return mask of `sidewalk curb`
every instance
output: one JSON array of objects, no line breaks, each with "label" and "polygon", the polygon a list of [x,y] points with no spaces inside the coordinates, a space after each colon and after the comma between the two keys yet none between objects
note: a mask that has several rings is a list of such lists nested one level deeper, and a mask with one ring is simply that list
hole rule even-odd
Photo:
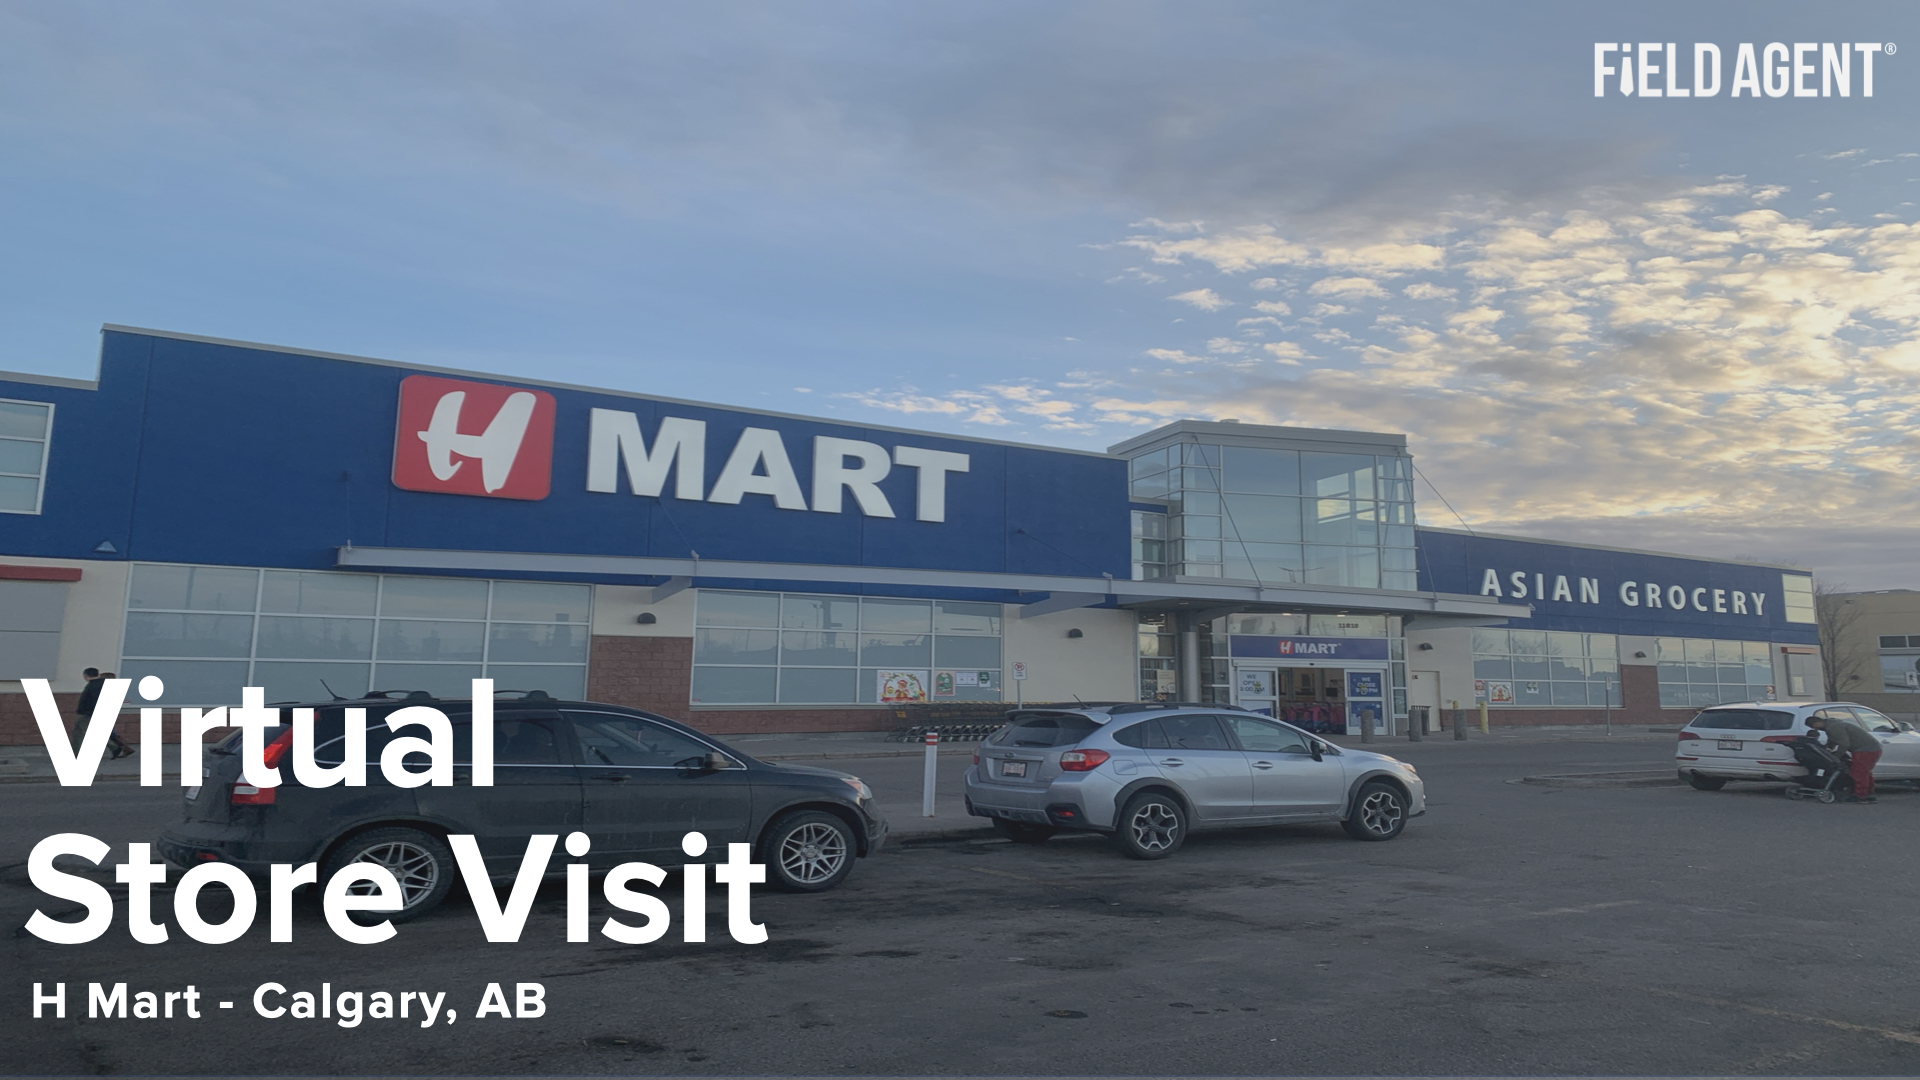
[{"label": "sidewalk curb", "polygon": [[1673,769],[1560,774],[1544,774],[1524,777],[1511,783],[1545,786],[1572,787],[1640,787],[1677,786],[1682,783]]},{"label": "sidewalk curb", "polygon": [[[749,755],[763,761],[840,760],[909,757],[924,757],[924,748],[893,751],[865,751],[841,753],[776,753],[765,755]],[[949,748],[938,750],[939,755],[950,755],[973,754],[973,748]]]}]

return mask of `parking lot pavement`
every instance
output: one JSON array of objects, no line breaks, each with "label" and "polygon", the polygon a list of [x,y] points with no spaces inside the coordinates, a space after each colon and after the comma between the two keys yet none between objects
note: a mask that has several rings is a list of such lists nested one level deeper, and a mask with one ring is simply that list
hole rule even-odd
[{"label": "parking lot pavement", "polygon": [[[1389,844],[1359,844],[1331,827],[1276,828],[1197,837],[1172,860],[1125,861],[1097,839],[1057,839],[1044,845],[909,840],[862,864],[841,890],[815,896],[755,895],[770,941],[750,947],[726,941],[724,910],[710,904],[708,943],[566,943],[564,889],[543,889],[519,944],[487,944],[463,899],[369,947],[338,943],[311,905],[297,913],[292,944],[268,944],[263,924],[231,946],[129,944],[120,921],[102,942],[63,948],[15,933],[0,986],[13,1012],[0,1027],[0,1060],[12,1072],[918,1073],[1383,1073],[1920,1073],[1920,1010],[1908,989],[1920,939],[1905,932],[1920,869],[1908,855],[1920,816],[1920,793],[1891,790],[1873,807],[1792,803],[1767,786],[1703,793],[1681,786],[1544,787],[1513,782],[1525,774],[1657,768],[1672,752],[1658,742],[1490,741],[1410,750],[1429,786],[1432,811]],[[104,840],[138,833],[161,793],[120,785],[83,791],[15,786],[0,791],[5,850],[0,905],[12,927],[46,899],[31,891],[14,853],[56,827],[95,829]],[[269,979],[296,988],[445,990],[462,1016],[453,1027],[256,1018],[246,1004],[255,986]],[[199,990],[239,1006],[197,1021],[24,1020],[31,979]],[[543,984],[548,1010],[539,1019],[479,1020],[470,1013],[488,982]],[[678,881],[661,892],[678,917]]]}]

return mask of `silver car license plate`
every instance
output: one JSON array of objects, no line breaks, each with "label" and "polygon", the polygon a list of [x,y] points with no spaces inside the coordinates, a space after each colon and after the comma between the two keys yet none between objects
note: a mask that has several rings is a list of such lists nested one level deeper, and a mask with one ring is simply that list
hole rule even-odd
[{"label": "silver car license plate", "polygon": [[1744,749],[1744,743],[1740,740],[1729,740],[1723,739],[1717,741],[1717,748],[1721,750],[1740,751]]},{"label": "silver car license plate", "polygon": [[1023,761],[1002,761],[1001,766],[1001,775],[1005,777],[1024,778],[1027,774],[1027,763]]}]

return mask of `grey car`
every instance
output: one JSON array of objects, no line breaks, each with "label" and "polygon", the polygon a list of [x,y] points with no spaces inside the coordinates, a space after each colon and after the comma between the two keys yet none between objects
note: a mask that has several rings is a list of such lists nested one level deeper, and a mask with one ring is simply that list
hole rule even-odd
[{"label": "grey car", "polygon": [[[583,832],[592,846],[586,861],[597,871],[636,859],[669,868],[684,863],[681,836],[697,829],[723,854],[727,843],[751,843],[774,888],[811,893],[839,885],[858,858],[878,852],[887,838],[888,824],[859,778],[826,769],[758,761],[701,732],[669,719],[613,705],[555,700],[539,691],[494,700],[494,786],[471,787],[472,704],[413,691],[310,704],[315,715],[315,757],[320,765],[340,764],[346,708],[365,709],[369,767],[364,787],[308,788],[291,781],[264,790],[244,783],[236,733],[211,748],[200,785],[186,790],[182,819],[159,837],[159,852],[182,869],[212,860],[264,877],[271,863],[319,862],[324,880],[346,863],[369,861],[386,865],[401,883],[405,907],[390,917],[399,922],[427,913],[442,901],[458,876],[447,836],[471,834],[493,877],[512,878],[533,834]],[[455,763],[453,786],[395,787],[377,765],[393,734],[382,721],[394,710],[415,704],[438,708],[451,722]],[[294,737],[290,725],[268,728],[265,763],[281,764]],[[557,875],[564,860],[555,858],[549,870]]]},{"label": "grey car", "polygon": [[1125,855],[1154,860],[1174,853],[1192,831],[1289,823],[1339,822],[1354,839],[1379,841],[1397,837],[1409,818],[1425,813],[1424,785],[1413,766],[1385,755],[1340,747],[1272,718],[1227,706],[1148,703],[1013,711],[1007,724],[982,744],[965,779],[968,813],[992,819],[1001,833],[1018,842],[1039,843],[1066,829],[1108,833]]}]

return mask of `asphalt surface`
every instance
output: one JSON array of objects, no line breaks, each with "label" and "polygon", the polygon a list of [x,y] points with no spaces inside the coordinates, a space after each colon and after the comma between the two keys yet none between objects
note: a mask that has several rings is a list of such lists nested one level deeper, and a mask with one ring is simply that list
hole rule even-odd
[{"label": "asphalt surface", "polygon": [[[1334,827],[1277,828],[1196,837],[1172,860],[1128,862],[1098,839],[1057,839],[1041,846],[911,837],[861,865],[841,890],[817,896],[755,895],[770,941],[750,946],[729,942],[716,893],[706,943],[566,943],[563,889],[543,889],[519,944],[487,944],[464,898],[371,947],[336,940],[311,902],[296,912],[293,943],[268,944],[264,910],[247,937],[228,945],[131,943],[121,918],[94,944],[58,947],[17,931],[6,941],[0,1068],[12,1073],[251,1072],[335,1073],[1292,1074],[1912,1074],[1920,1072],[1920,1009],[1910,985],[1920,943],[1909,929],[1920,872],[1913,857],[1920,793],[1887,789],[1876,806],[1795,804],[1767,786],[1703,793],[1679,785],[1519,783],[1520,777],[1590,772],[1649,773],[1670,765],[1671,735],[1377,744],[1420,765],[1431,809],[1392,843],[1355,843]],[[81,790],[29,784],[0,786],[0,911],[13,929],[37,906],[61,915],[72,906],[34,891],[22,863],[33,842],[53,831],[83,830],[117,845],[151,836],[172,816],[178,795],[117,783]],[[262,1019],[248,1005],[255,986],[270,979],[296,989],[445,991],[458,1020],[448,1023]],[[88,981],[202,992],[200,1020],[87,1020],[83,998]],[[861,773],[893,808],[918,808],[919,761],[897,758],[814,762]],[[541,982],[547,1009],[539,1019],[476,1018],[487,983]],[[33,981],[68,983],[68,1019],[30,1019]],[[679,881],[660,891],[679,920]]]}]

